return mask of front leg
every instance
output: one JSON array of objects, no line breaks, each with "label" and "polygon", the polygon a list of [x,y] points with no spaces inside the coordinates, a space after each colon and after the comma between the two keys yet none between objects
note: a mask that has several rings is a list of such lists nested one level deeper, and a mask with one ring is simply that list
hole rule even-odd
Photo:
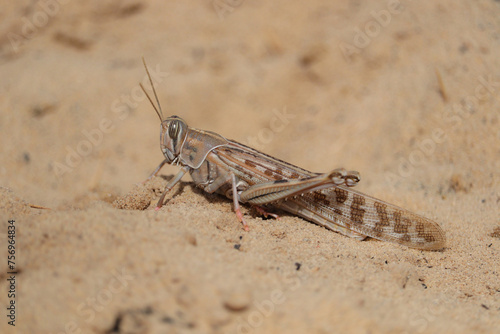
[{"label": "front leg", "polygon": [[[166,195],[168,191],[170,191],[181,179],[184,175],[186,173],[190,171],[190,167],[186,166],[184,166],[167,184],[164,191],[161,196],[159,200],[155,209],[155,211],[159,210],[163,205],[163,202]],[[160,167],[162,166],[161,164]]]},{"label": "front leg", "polygon": [[169,160],[168,159],[164,159],[157,167],[148,177],[147,179],[142,182],[143,184],[150,180],[158,174],[158,173],[165,164],[169,162]]}]

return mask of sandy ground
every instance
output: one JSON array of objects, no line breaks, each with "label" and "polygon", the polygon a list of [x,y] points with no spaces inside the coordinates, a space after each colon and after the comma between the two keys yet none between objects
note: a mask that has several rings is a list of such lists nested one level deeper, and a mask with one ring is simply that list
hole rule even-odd
[{"label": "sandy ground", "polygon": [[[500,333],[500,111],[500,2],[491,0],[423,2],[401,0],[399,8],[393,1],[255,1],[245,0],[185,1],[23,1],[3,1],[0,17],[0,189],[1,333],[482,333]],[[140,57],[144,56],[152,70],[164,113],[180,115],[194,127],[209,129],[316,172],[340,167],[361,172],[359,190],[436,220],[447,233],[447,248],[440,252],[425,252],[374,240],[356,241],[284,213],[281,220],[264,220],[247,206],[243,210],[252,230],[244,232],[235,217],[229,200],[197,190],[188,177],[167,196],[168,203],[158,213],[148,207],[179,167],[169,166],[147,186],[138,186],[162,159],[158,138],[159,120],[137,85],[146,78]],[[15,298],[8,298],[10,286],[7,264],[9,224],[15,226]],[[8,304],[15,301],[15,327],[8,324]],[[133,201],[134,210],[117,209],[114,200]]]}]

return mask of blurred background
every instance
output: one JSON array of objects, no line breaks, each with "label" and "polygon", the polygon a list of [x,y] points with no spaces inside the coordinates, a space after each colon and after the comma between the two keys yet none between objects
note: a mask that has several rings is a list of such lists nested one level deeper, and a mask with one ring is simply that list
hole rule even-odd
[{"label": "blurred background", "polygon": [[[0,174],[3,186],[13,189],[28,201],[47,206],[74,205],[97,188],[111,194],[121,193],[146,177],[162,159],[159,147],[159,120],[137,85],[146,78],[140,57],[145,58],[152,71],[158,73],[155,84],[165,115],[180,115],[191,126],[214,131],[311,170],[324,171],[339,167],[362,172],[362,187],[394,187],[404,178],[405,187],[418,188],[433,182],[442,189],[454,175],[474,184],[487,185],[499,161],[498,103],[500,96],[498,51],[500,38],[498,13],[500,5],[494,1],[427,3],[404,1],[356,1],[336,2],[316,0],[307,2],[223,0],[185,2],[165,1],[23,1],[2,3],[0,50],[1,73],[0,120],[2,143]],[[490,90],[481,90],[481,76],[496,83]],[[420,149],[419,144],[429,138],[436,143],[435,148]],[[449,139],[441,142],[432,139],[435,129]],[[479,89],[483,95],[479,101],[467,100]],[[453,170],[458,162],[462,164],[459,171]]]}]

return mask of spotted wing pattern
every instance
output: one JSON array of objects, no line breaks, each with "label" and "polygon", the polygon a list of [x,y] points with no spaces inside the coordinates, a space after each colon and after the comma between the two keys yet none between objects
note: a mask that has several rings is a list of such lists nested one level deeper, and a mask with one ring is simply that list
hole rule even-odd
[{"label": "spotted wing pattern", "polygon": [[392,242],[415,248],[429,250],[437,250],[445,247],[445,235],[439,225],[431,220],[404,209],[343,186],[337,186],[332,188],[317,191],[286,200],[278,204],[280,208],[303,217],[328,228],[349,236],[360,239],[364,236],[369,236],[380,240]]},{"label": "spotted wing pattern", "polygon": [[[381,240],[397,243],[413,248],[432,250],[445,248],[445,234],[438,224],[431,220],[404,209],[377,199],[357,191],[349,187],[333,185],[329,188],[306,193],[269,204],[302,217],[317,224],[351,237],[362,239],[368,236]],[[243,145],[230,140],[229,145],[216,149],[215,153],[231,171],[240,179],[245,180],[250,186],[268,181],[276,181],[304,179],[320,175],[290,164]]]}]

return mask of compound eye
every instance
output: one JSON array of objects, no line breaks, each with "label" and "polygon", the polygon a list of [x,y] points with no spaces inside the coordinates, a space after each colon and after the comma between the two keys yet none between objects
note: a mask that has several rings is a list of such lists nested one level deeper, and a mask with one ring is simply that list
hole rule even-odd
[{"label": "compound eye", "polygon": [[177,138],[179,134],[181,126],[180,122],[177,120],[173,120],[175,121],[172,121],[169,127],[168,134],[169,132],[169,137],[173,139]]}]

